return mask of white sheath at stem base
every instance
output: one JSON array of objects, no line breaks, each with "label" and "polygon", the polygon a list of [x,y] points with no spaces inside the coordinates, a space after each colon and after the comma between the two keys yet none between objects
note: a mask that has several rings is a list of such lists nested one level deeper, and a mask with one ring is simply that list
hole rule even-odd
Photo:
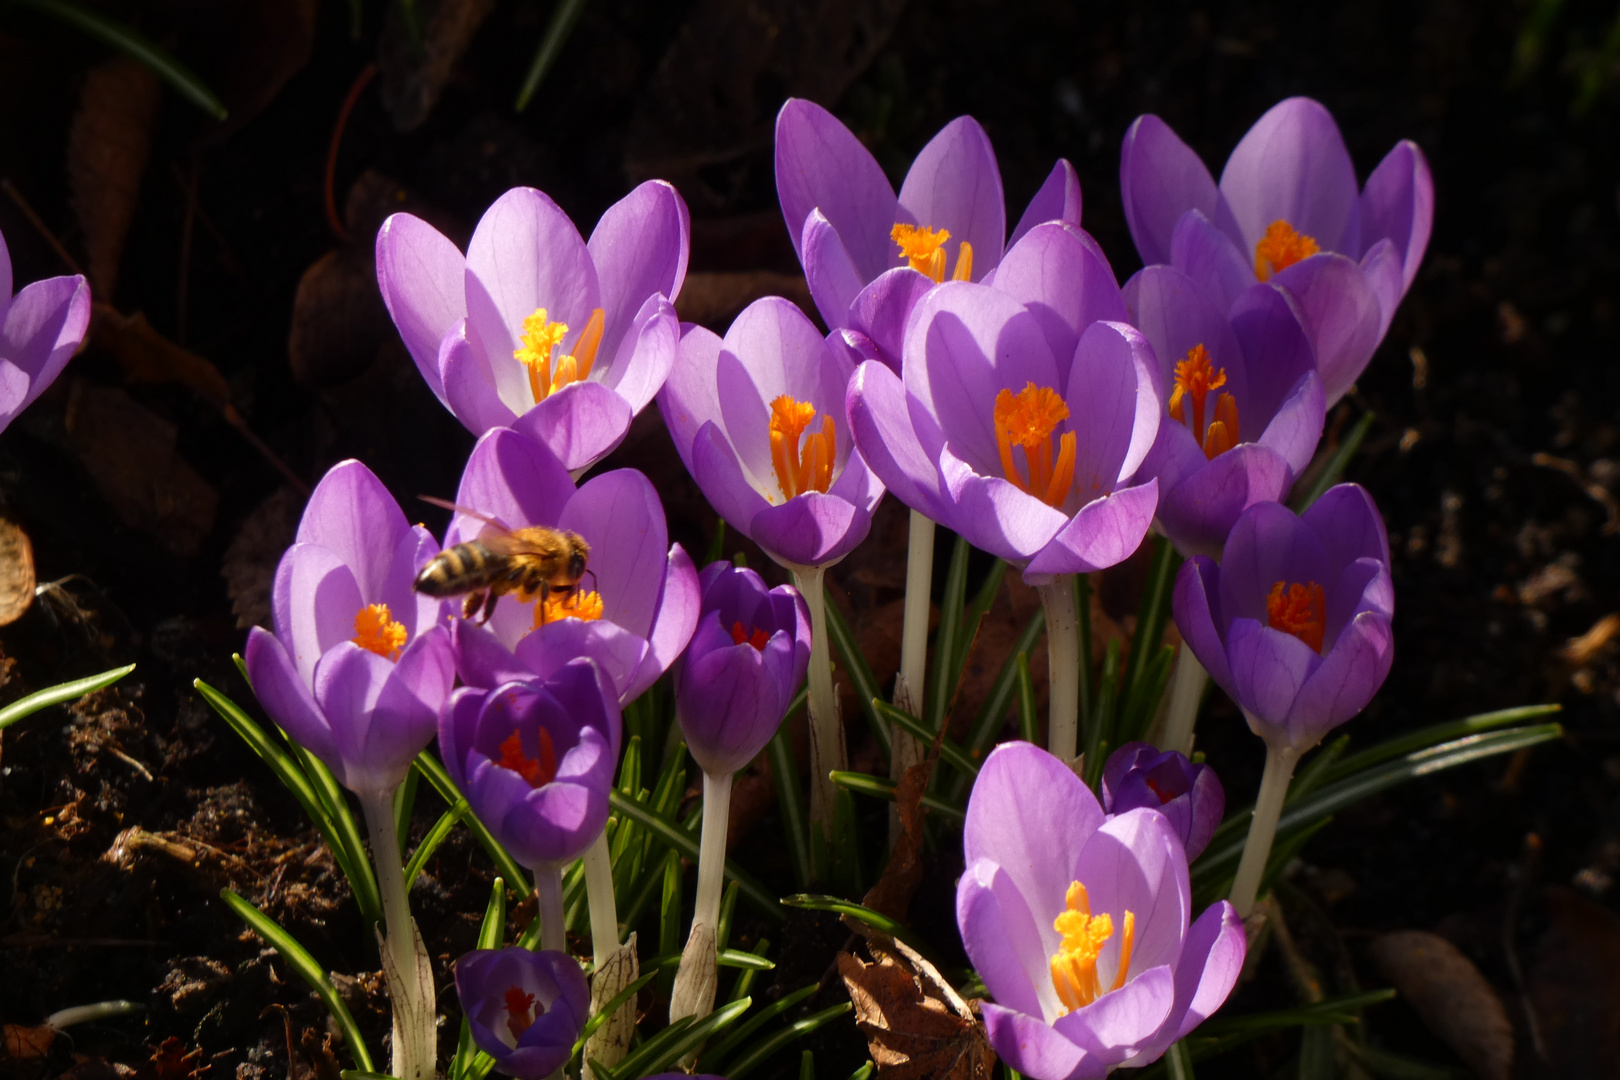
[{"label": "white sheath at stem base", "polygon": [[1264,770],[1251,824],[1229,899],[1240,917],[1247,918],[1254,909],[1261,879],[1268,860],[1280,815],[1300,752],[1292,747],[1273,747],[1268,743]]},{"label": "white sheath at stem base", "polygon": [[535,869],[535,879],[538,913],[541,923],[540,945],[542,950],[566,951],[566,929],[560,864],[543,864]]},{"label": "white sheath at stem base", "polygon": [[620,947],[610,849],[605,829],[582,856],[592,936],[593,966],[599,971]]},{"label": "white sheath at stem base", "polygon": [[411,917],[393,808],[393,790],[359,794],[366,819],[379,892],[383,904],[386,932],[380,941],[393,1013],[392,1074],[402,1080],[433,1080],[436,1064],[436,1004],[430,964]]},{"label": "white sheath at stem base", "polygon": [[729,774],[718,776],[705,772],[703,780],[704,798],[696,900],[693,921],[671,994],[670,1019],[671,1023],[687,1016],[704,1017],[712,1011],[717,989],[717,935],[723,887],[729,806],[733,777]]},{"label": "white sheath at stem base", "polygon": [[1071,762],[1078,753],[1079,686],[1080,665],[1083,659],[1079,654],[1078,618],[1073,592],[1073,575],[1065,574],[1037,587],[1044,611],[1048,646],[1050,697],[1048,750],[1062,761]]},{"label": "white sheath at stem base", "polygon": [[[935,523],[917,510],[911,510],[909,522],[909,541],[900,666],[894,694],[894,706],[919,717],[923,708],[926,671],[927,640],[930,616]],[[909,768],[923,760],[922,743],[896,725],[890,728],[891,779],[899,782]],[[901,832],[897,805],[891,805],[889,815],[889,846],[893,848]]]},{"label": "white sheath at stem base", "polygon": [[824,567],[790,566],[796,586],[807,604],[812,625],[812,646],[808,669],[809,759],[811,781],[810,816],[812,829],[820,829],[824,838],[831,840],[836,789],[828,773],[848,768],[837,695],[833,685],[829,640],[825,620]]},{"label": "white sheath at stem base", "polygon": [[1195,722],[1208,675],[1185,640],[1179,648],[1167,701],[1162,732],[1158,744],[1160,750],[1177,751],[1189,757],[1193,751]]}]

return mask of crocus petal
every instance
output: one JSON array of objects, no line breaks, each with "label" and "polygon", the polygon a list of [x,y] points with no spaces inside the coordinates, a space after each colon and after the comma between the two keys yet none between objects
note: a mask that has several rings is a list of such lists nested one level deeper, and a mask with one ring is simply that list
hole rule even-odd
[{"label": "crocus petal", "polygon": [[355,636],[355,618],[366,602],[351,570],[337,553],[319,544],[294,544],[281,558],[272,587],[272,616],[276,635],[286,647],[306,685],[312,686],[316,665],[326,650]]},{"label": "crocus petal", "polygon": [[604,212],[586,245],[595,268],[604,316],[604,326],[598,356],[613,357],[647,299],[657,293],[672,301],[677,297],[686,273],[689,250],[689,215],[683,199],[672,185],[659,179],[644,182]]},{"label": "crocus petal", "polygon": [[1369,287],[1378,299],[1381,315],[1379,327],[1380,340],[1386,334],[1404,290],[1403,271],[1398,252],[1393,243],[1387,239],[1379,241],[1372,246],[1361,260],[1360,266]]},{"label": "crocus petal", "polygon": [[1287,508],[1275,502],[1263,502],[1249,508],[1236,523],[1227,540],[1220,570],[1220,606],[1225,619],[1250,618],[1263,623],[1267,622],[1266,596],[1279,580],[1287,584],[1316,582],[1326,588],[1336,576],[1320,537]]},{"label": "crocus petal", "polygon": [[405,345],[431,390],[448,407],[438,362],[440,342],[449,329],[466,316],[465,283],[465,259],[456,245],[423,220],[406,213],[397,213],[386,219],[377,234],[375,253],[379,291]]},{"label": "crocus petal", "polygon": [[799,495],[783,504],[762,509],[750,520],[746,534],[780,562],[801,566],[826,565],[842,558],[866,537],[871,521],[870,514],[841,498],[815,491]]},{"label": "crocus petal", "polygon": [[1339,484],[1325,492],[1301,516],[1301,520],[1312,529],[1324,547],[1329,565],[1344,565],[1362,558],[1373,558],[1387,567],[1391,563],[1387,531],[1376,504],[1366,489],[1356,484]]},{"label": "crocus petal", "polygon": [[852,259],[866,281],[875,277],[895,262],[888,232],[896,220],[897,197],[879,165],[859,139],[825,109],[805,99],[789,98],[777,116],[775,136],[775,180],[787,229],[801,258],[800,241],[805,219],[818,207],[839,232]]},{"label": "crocus petal", "polygon": [[988,1039],[999,1057],[1023,1075],[1052,1080],[1091,1080],[1105,1076],[1114,1063],[1103,1060],[1092,1060],[1085,1050],[1059,1033],[1041,1017],[1005,1008],[993,1003],[983,1003],[981,1009]]},{"label": "crocus petal", "polygon": [[628,403],[633,414],[639,414],[661,389],[675,364],[681,335],[679,320],[673,305],[660,294],[647,297],[608,367],[599,373],[593,369],[592,379],[612,389]]},{"label": "crocus petal", "polygon": [[269,716],[297,743],[328,764],[338,760],[332,732],[306,681],[299,673],[281,642],[273,635],[258,626],[250,629],[244,657],[254,694]]},{"label": "crocus petal", "polygon": [[996,266],[1002,256],[1006,235],[1005,201],[1000,174],[988,136],[976,120],[963,115],[947,124],[919,151],[900,189],[898,219],[923,227],[947,229],[951,235],[944,248],[948,267],[956,266],[962,241],[970,243],[973,251],[971,280],[977,281]]},{"label": "crocus petal", "polygon": [[[28,391],[18,411],[34,401],[57,377],[83,341],[91,313],[90,287],[82,276],[61,276],[41,280],[24,287],[11,301],[0,324],[0,355],[29,376]],[[0,421],[2,427],[9,416]]]},{"label": "crocus petal", "polygon": [[711,422],[705,425],[698,434],[692,453],[691,474],[706,498],[720,516],[732,526],[747,535],[755,516],[769,507],[767,500],[752,484],[745,474],[735,451],[717,425]]},{"label": "crocus petal", "polygon": [[[1195,346],[1205,347],[1211,365],[1227,373],[1227,389],[1242,405],[1248,396],[1237,388],[1248,381],[1247,361],[1225,311],[1195,279],[1172,266],[1152,265],[1136,273],[1122,289],[1129,320],[1146,337],[1158,362],[1155,374],[1161,395],[1168,396],[1174,384],[1176,366],[1186,358]],[[1240,412],[1240,420],[1252,425],[1256,419]]]},{"label": "crocus petal", "polygon": [[339,776],[345,786],[357,791],[377,790],[376,777],[364,768],[367,764],[364,756],[369,730],[374,724],[387,725],[394,718],[380,715],[378,701],[395,665],[390,660],[350,642],[342,642],[326,652],[318,663],[315,671],[314,696],[331,728],[335,751],[346,767]]},{"label": "crocus petal", "polygon": [[[576,494],[573,483],[565,467],[545,445],[511,429],[495,429],[485,433],[474,446],[458,486],[456,504],[492,517],[511,529],[533,525],[556,526],[563,506]],[[446,535],[446,547],[474,538],[486,527],[483,521],[459,513],[452,521]]]},{"label": "crocus petal", "polygon": [[[1299,379],[1257,441],[1281,456],[1290,469],[1290,484],[1309,464],[1320,441],[1324,426],[1326,402],[1320,379],[1314,371],[1309,371]],[[1275,497],[1280,500],[1286,493],[1286,487]]]},{"label": "crocus petal", "polygon": [[699,430],[708,422],[718,420],[721,415],[719,397],[718,364],[723,344],[719,336],[705,328],[693,325],[683,328],[674,365],[658,395],[659,409],[682,461],[690,473],[693,468],[693,446]]},{"label": "crocus petal", "polygon": [[1200,158],[1158,117],[1150,114],[1139,117],[1127,132],[1122,146],[1120,184],[1126,218],[1134,243],[1145,264],[1171,263],[1171,242],[1178,220],[1186,209],[1197,209],[1207,218],[1214,220],[1220,197],[1212,177]]},{"label": "crocus petal", "polygon": [[1296,637],[1249,618],[1236,618],[1227,630],[1227,651],[1231,673],[1231,685],[1225,688],[1249,714],[1260,721],[1278,728],[1285,725],[1301,688],[1322,659],[1307,644]]},{"label": "crocus petal", "polygon": [[489,360],[467,339],[467,320],[459,320],[441,341],[438,363],[445,404],[462,424],[476,435],[511,424],[518,414],[499,395]]},{"label": "crocus petal", "polygon": [[1314,347],[1329,406],[1337,402],[1349,389],[1369,361],[1378,344],[1382,318],[1382,307],[1358,264],[1343,256],[1323,253],[1308,258],[1276,274],[1271,280],[1291,293]]},{"label": "crocus petal", "polygon": [[[1267,426],[1304,375],[1317,373],[1317,355],[1298,304],[1286,289],[1269,282],[1253,284],[1239,295],[1228,311],[1234,336],[1241,346],[1248,371],[1244,393],[1238,397],[1242,426],[1252,442],[1254,432]],[[1314,443],[1304,451],[1308,462]]]},{"label": "crocus petal", "polygon": [[31,380],[28,374],[7,359],[0,357],[0,432],[21,411],[27,402]]},{"label": "crocus petal", "polygon": [[436,626],[406,647],[377,698],[377,713],[385,722],[370,724],[356,760],[350,767],[351,780],[362,768],[382,789],[403,779],[417,755],[431,742],[437,731],[437,707],[448,698],[454,683],[455,669],[447,631]]},{"label": "crocus petal", "polygon": [[411,530],[403,512],[382,482],[362,463],[351,458],[331,468],[313,490],[300,522],[296,542],[319,545],[335,553],[352,573],[364,597],[380,599],[385,592],[396,545]]},{"label": "crocus petal", "polygon": [[934,285],[931,279],[907,267],[899,267],[885,272],[860,291],[850,306],[847,316],[849,328],[865,337],[875,349],[874,359],[880,359],[898,374],[900,370],[905,330],[916,304]]},{"label": "crocus petal", "polygon": [[1201,284],[1223,308],[1229,308],[1243,290],[1256,283],[1253,260],[1248,258],[1238,248],[1232,238],[1197,209],[1189,209],[1177,222],[1170,243],[1170,263]]},{"label": "crocus petal", "polygon": [[[669,550],[666,570],[654,622],[648,635],[650,650],[642,665],[656,665],[657,670],[648,685],[672,665],[687,646],[695,629],[701,604],[701,594],[696,571],[688,554],[680,544],[673,544]],[[645,672],[638,672],[637,679],[644,677]]]},{"label": "crocus petal", "polygon": [[1178,573],[1172,600],[1174,619],[1187,647],[1191,647],[1196,658],[1218,685],[1225,687],[1232,685],[1223,637],[1224,623],[1219,614],[1219,570],[1214,561],[1206,556],[1193,556],[1186,561]]},{"label": "crocus petal", "polygon": [[[1093,911],[1111,912],[1117,921],[1126,910],[1134,913],[1135,941],[1129,964],[1127,983],[1144,971],[1177,963],[1191,912],[1191,893],[1184,847],[1165,816],[1154,809],[1139,807],[1111,817],[1087,840],[1075,870],[1075,878],[1086,884]],[[1117,933],[1098,955],[1098,975],[1116,975],[1123,939]]]},{"label": "crocus petal", "polygon": [[1025,580],[1031,582],[1048,579],[1052,575],[1068,573],[1088,573],[1116,565],[1134,553],[1142,542],[1153,520],[1159,499],[1158,481],[1151,478],[1147,483],[1121,489],[1108,496],[1086,503],[1079,511],[1030,562],[1024,573]]},{"label": "crocus petal", "polygon": [[514,653],[503,644],[492,630],[465,619],[450,620],[450,629],[457,672],[463,683],[471,687],[491,689],[509,682],[520,681],[532,674],[538,674],[519,662]]},{"label": "crocus petal", "polygon": [[1020,239],[1038,225],[1050,221],[1058,221],[1080,226],[1082,218],[1082,195],[1078,176],[1072,164],[1066,159],[1060,158],[1024,211],[1007,242],[1009,248],[1016,245]]},{"label": "crocus petal", "polygon": [[622,442],[633,418],[630,404],[615,391],[600,383],[586,381],[567,385],[549,395],[512,424],[515,430],[545,445],[571,473],[585,469],[603,458]]},{"label": "crocus petal", "polygon": [[7,246],[3,234],[0,234],[0,323],[3,321],[13,295],[13,270]]},{"label": "crocus petal", "polygon": [[1159,366],[1146,337],[1134,327],[1122,322],[1098,322],[1086,327],[1074,352],[1063,395],[1070,411],[1068,426],[1077,438],[1075,481],[1083,499],[1110,492],[1119,480],[1134,474],[1153,445],[1164,409],[1159,392]]},{"label": "crocus petal", "polygon": [[1040,552],[1071,519],[1066,515],[1000,477],[981,475],[946,449],[940,455],[941,474],[948,500],[939,522],[966,538],[973,545],[1007,560],[1022,564]]},{"label": "crocus petal", "polygon": [[669,541],[662,505],[650,481],[639,470],[623,469],[598,475],[580,487],[567,504],[558,521],[558,527],[577,532],[591,544],[590,568],[597,576],[604,606],[602,618],[644,638],[650,630],[666,568]]},{"label": "crocus petal", "polygon": [[1177,971],[1176,1014],[1171,1042],[1182,1038],[1211,1015],[1225,1002],[1241,971],[1246,951],[1246,942],[1243,925],[1231,904],[1223,900],[1208,907],[1188,930]]},{"label": "crocus petal", "polygon": [[704,686],[702,715],[678,714],[688,745],[701,768],[710,775],[729,775],[745,767],[772,737],[780,720],[779,694],[763,672],[761,653],[746,643],[708,653],[687,666],[683,676]]},{"label": "crocus petal", "polygon": [[1090,323],[1101,320],[1127,322],[1127,309],[1110,267],[1077,226],[1054,221],[1037,226],[1010,248],[996,272],[994,287],[1027,307],[1040,324],[1055,357],[1072,357],[1082,332]]},{"label": "crocus petal", "polygon": [[1359,194],[1353,164],[1332,115],[1321,104],[1309,98],[1294,97],[1274,105],[1248,131],[1229,157],[1218,185],[1247,253],[1251,252],[1273,222],[1282,219],[1300,233],[1313,237],[1324,251],[1344,251],[1344,239],[1355,223]]},{"label": "crocus petal", "polygon": [[858,367],[851,379],[846,400],[848,420],[857,449],[867,465],[890,492],[903,503],[937,521],[944,512],[937,466],[924,450],[911,423],[904,385],[896,374],[880,361],[869,361]]},{"label": "crocus petal", "polygon": [[581,657],[587,657],[596,663],[622,702],[628,702],[645,689],[645,684],[637,688],[637,681],[650,649],[645,639],[606,620],[587,621],[570,618],[549,622],[522,637],[517,643],[514,656],[524,673],[521,678],[535,677],[547,680],[569,663]]},{"label": "crocus petal", "polygon": [[847,323],[849,310],[866,281],[847,250],[838,232],[819,210],[815,210],[805,219],[803,233],[799,247],[807,285],[825,323],[830,327],[840,327]]},{"label": "crocus petal", "polygon": [[1174,975],[1170,966],[1158,966],[1145,971],[1131,979],[1120,989],[1107,993],[1093,1002],[1060,1018],[1053,1026],[1055,1031],[1087,1052],[1088,1062],[1111,1067],[1132,1056],[1164,1026],[1175,1001]]},{"label": "crocus petal", "polygon": [[1267,446],[1245,442],[1177,478],[1160,503],[1157,514],[1166,532],[1183,554],[1202,554],[1219,557],[1231,530],[1244,510],[1258,503],[1275,501],[1286,494],[1294,475],[1285,458]]},{"label": "crocus petal", "polygon": [[958,881],[956,901],[957,922],[970,960],[992,996],[1001,1006],[1038,1017],[1056,1016],[1062,1011],[1050,975],[1050,958],[1034,915],[1006,872],[990,858],[974,860]]},{"label": "crocus petal", "polygon": [[1360,251],[1367,253],[1381,240],[1391,240],[1402,266],[1402,293],[1411,286],[1430,237],[1433,212],[1433,180],[1425,157],[1415,143],[1404,139],[1392,149],[1369,176],[1360,198]]},{"label": "crocus petal", "polygon": [[1322,662],[1307,678],[1294,699],[1287,721],[1295,746],[1302,749],[1315,744],[1326,730],[1356,715],[1366,706],[1388,675],[1393,659],[1393,636],[1388,616],[1375,612],[1362,612],[1342,631]]}]

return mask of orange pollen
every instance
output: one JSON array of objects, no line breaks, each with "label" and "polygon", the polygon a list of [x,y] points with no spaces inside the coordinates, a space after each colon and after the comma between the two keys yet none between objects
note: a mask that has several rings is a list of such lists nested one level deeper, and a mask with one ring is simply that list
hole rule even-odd
[{"label": "orange pollen", "polygon": [[759,651],[763,651],[770,639],[770,635],[764,630],[746,628],[742,622],[738,621],[733,624],[731,632],[734,643],[739,645],[746,642]]},{"label": "orange pollen", "polygon": [[826,492],[831,485],[836,449],[836,437],[833,419],[823,413],[821,431],[804,435],[816,415],[815,405],[798,401],[784,394],[771,401],[769,428],[772,460],[777,480],[785,501],[810,491]]},{"label": "orange pollen", "polygon": [[1161,788],[1155,781],[1150,778],[1145,778],[1145,784],[1160,800],[1162,805],[1172,801],[1175,795]]},{"label": "orange pollen", "polygon": [[[936,230],[897,222],[891,230],[891,238],[899,247],[901,256],[907,259],[910,268],[929,277],[938,284],[945,279],[946,257],[943,246],[950,237],[950,233],[943,229]],[[961,241],[952,280],[971,280],[972,266],[972,249],[969,243]]]},{"label": "orange pollen", "polygon": [[516,773],[535,789],[551,782],[556,777],[557,765],[554,743],[547,730],[541,727],[536,729],[539,756],[536,760],[526,756],[520,734],[515,728],[511,735],[500,745],[501,757],[495,764],[500,767]]},{"label": "orange pollen", "polygon": [[513,352],[514,357],[528,369],[531,390],[537,403],[564,386],[587,379],[602,338],[605,323],[604,309],[598,308],[593,311],[585,327],[574,344],[573,353],[557,355],[553,365],[553,354],[561,344],[569,329],[567,325],[549,321],[547,309],[541,307],[523,320],[520,347]]},{"label": "orange pollen", "polygon": [[604,604],[597,591],[584,591],[577,589],[552,590],[544,600],[536,604],[533,628],[561,619],[576,618],[585,621],[597,621],[603,616]]},{"label": "orange pollen", "polygon": [[1190,349],[1185,359],[1177,363],[1168,408],[1169,418],[1186,423],[1186,402],[1190,397],[1192,406],[1192,420],[1190,429],[1201,444],[1207,457],[1212,459],[1236,445],[1239,440],[1238,412],[1235,400],[1230,393],[1219,393],[1215,404],[1214,417],[1206,430],[1205,423],[1207,400],[1211,392],[1225,385],[1227,378],[1224,368],[1215,368],[1203,343],[1198,343]]},{"label": "orange pollen", "polygon": [[400,652],[407,640],[408,632],[405,626],[393,620],[387,604],[373,604],[362,608],[355,616],[356,636],[351,640],[362,648],[396,662]]},{"label": "orange pollen", "polygon": [[1268,626],[1297,637],[1315,651],[1321,653],[1324,641],[1326,617],[1325,590],[1316,582],[1288,584],[1279,580],[1274,584],[1267,597]]},{"label": "orange pollen", "polygon": [[519,987],[513,986],[505,990],[504,999],[505,1007],[508,1014],[508,1028],[514,1039],[520,1038],[525,1031],[532,1025],[538,1014],[545,1011],[543,1006],[537,1006],[534,995],[526,993]]},{"label": "orange pollen", "polygon": [[[1005,387],[997,395],[993,414],[994,428],[1004,477],[1021,490],[1054,507],[1061,507],[1074,483],[1076,436],[1071,430],[1059,436],[1055,463],[1052,434],[1070,415],[1069,409],[1055,390],[1029,382],[1017,395]],[[1022,449],[1028,477],[1019,471],[1013,453],[1014,445]]]},{"label": "orange pollen", "polygon": [[1274,274],[1320,251],[1320,246],[1313,237],[1299,233],[1284,220],[1279,219],[1269,225],[1265,234],[1256,244],[1255,272],[1260,281],[1266,281]]},{"label": "orange pollen", "polygon": [[1064,909],[1054,921],[1054,927],[1063,937],[1061,948],[1050,959],[1050,972],[1064,1014],[1090,1004],[1105,993],[1122,987],[1126,979],[1134,944],[1135,917],[1133,912],[1125,911],[1123,918],[1123,932],[1115,977],[1105,991],[1097,971],[1097,961],[1103,949],[1114,933],[1113,919],[1107,913],[1091,916],[1087,892],[1083,884],[1075,880],[1067,889]]}]

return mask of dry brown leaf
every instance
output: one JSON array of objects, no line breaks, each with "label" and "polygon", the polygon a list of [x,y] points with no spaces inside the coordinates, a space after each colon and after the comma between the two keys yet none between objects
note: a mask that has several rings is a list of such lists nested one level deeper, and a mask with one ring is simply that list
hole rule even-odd
[{"label": "dry brown leaf", "polygon": [[153,537],[163,547],[183,559],[195,554],[213,527],[219,494],[180,457],[176,448],[177,428],[149,411],[122,390],[74,380],[64,421],[69,441],[105,499],[126,524]]},{"label": "dry brown leaf", "polygon": [[421,20],[423,43],[420,49],[412,42],[401,20],[401,5],[389,5],[387,22],[377,48],[382,98],[397,131],[411,132],[426,120],[479,27],[494,8],[494,0],[424,0],[416,5]]},{"label": "dry brown leaf", "polygon": [[193,1080],[209,1068],[200,1061],[202,1053],[200,1047],[187,1052],[183,1041],[175,1036],[168,1036],[151,1056],[151,1074],[154,1080]]},{"label": "dry brown leaf", "polygon": [[1368,946],[1373,960],[1383,974],[1418,1013],[1430,1030],[1450,1047],[1478,1075],[1488,1080],[1507,1080],[1512,1071],[1514,1048],[1512,1027],[1500,998],[1478,969],[1451,941],[1427,931],[1410,930],[1381,934]]},{"label": "dry brown leaf", "polygon": [[1553,887],[1544,891],[1549,927],[1537,945],[1528,990],[1545,1055],[1548,1076],[1601,1080],[1620,1078],[1620,932],[1620,914],[1567,888]]},{"label": "dry brown leaf", "polygon": [[896,790],[896,805],[901,830],[882,876],[862,900],[862,905],[901,922],[907,922],[912,899],[923,877],[923,811],[921,800],[926,790],[938,752],[937,747],[925,748],[926,759],[906,769]]},{"label": "dry brown leaf", "polygon": [[96,303],[93,309],[92,340],[112,354],[126,378],[135,383],[180,383],[191,388],[216,407],[223,409],[229,405],[229,389],[226,380],[212,362],[175,344],[152,327],[141,312],[127,317],[106,303]]},{"label": "dry brown leaf", "polygon": [[0,517],[0,626],[8,625],[19,618],[33,602],[36,578],[31,543],[28,536],[18,524]]},{"label": "dry brown leaf", "polygon": [[677,311],[682,321],[695,323],[723,333],[737,314],[751,302],[767,295],[779,295],[791,300],[804,309],[814,311],[813,302],[802,274],[789,274],[770,271],[700,272],[687,274],[676,302]]},{"label": "dry brown leaf", "polygon": [[838,954],[838,966],[855,1009],[856,1022],[868,1040],[869,1052],[881,1078],[896,1080],[988,1080],[996,1060],[982,1025],[970,1007],[924,958],[904,944],[852,919],[845,922],[863,935],[876,962],[869,964],[848,951]]},{"label": "dry brown leaf", "polygon": [[48,1053],[58,1032],[47,1024],[36,1027],[11,1024],[0,1025],[0,1061],[9,1060],[19,1061],[36,1059]]},{"label": "dry brown leaf", "polygon": [[117,57],[88,71],[69,133],[67,167],[73,207],[84,236],[89,258],[89,274],[95,295],[105,301],[113,298],[122,251],[138,202],[142,178],[148,162],[161,96],[160,79],[149,68],[128,57]]},{"label": "dry brown leaf", "polygon": [[1601,618],[1585,633],[1568,641],[1563,650],[1564,659],[1576,666],[1582,666],[1594,659],[1613,640],[1620,635],[1620,614],[1611,613]]}]

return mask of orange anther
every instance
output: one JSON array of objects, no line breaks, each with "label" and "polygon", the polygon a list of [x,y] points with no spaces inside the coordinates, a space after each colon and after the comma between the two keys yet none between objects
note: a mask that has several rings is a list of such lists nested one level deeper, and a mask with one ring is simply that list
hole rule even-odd
[{"label": "orange anther", "polygon": [[821,432],[805,435],[816,414],[815,405],[782,395],[771,401],[770,434],[773,467],[785,501],[808,491],[826,492],[831,485],[836,452],[836,432],[832,417],[824,414]]},{"label": "orange anther", "polygon": [[351,640],[360,647],[391,660],[396,660],[408,637],[408,632],[405,626],[393,620],[387,604],[373,604],[362,608],[355,616],[356,636]]},{"label": "orange anther", "polygon": [[1297,232],[1287,221],[1279,219],[1269,225],[1265,234],[1256,244],[1255,272],[1259,280],[1266,281],[1274,274],[1320,251],[1320,247],[1314,238]]},{"label": "orange anther", "polygon": [[1321,653],[1325,635],[1326,613],[1325,591],[1322,586],[1314,582],[1289,584],[1279,580],[1274,584],[1267,597],[1268,625],[1298,638],[1316,652]]}]

